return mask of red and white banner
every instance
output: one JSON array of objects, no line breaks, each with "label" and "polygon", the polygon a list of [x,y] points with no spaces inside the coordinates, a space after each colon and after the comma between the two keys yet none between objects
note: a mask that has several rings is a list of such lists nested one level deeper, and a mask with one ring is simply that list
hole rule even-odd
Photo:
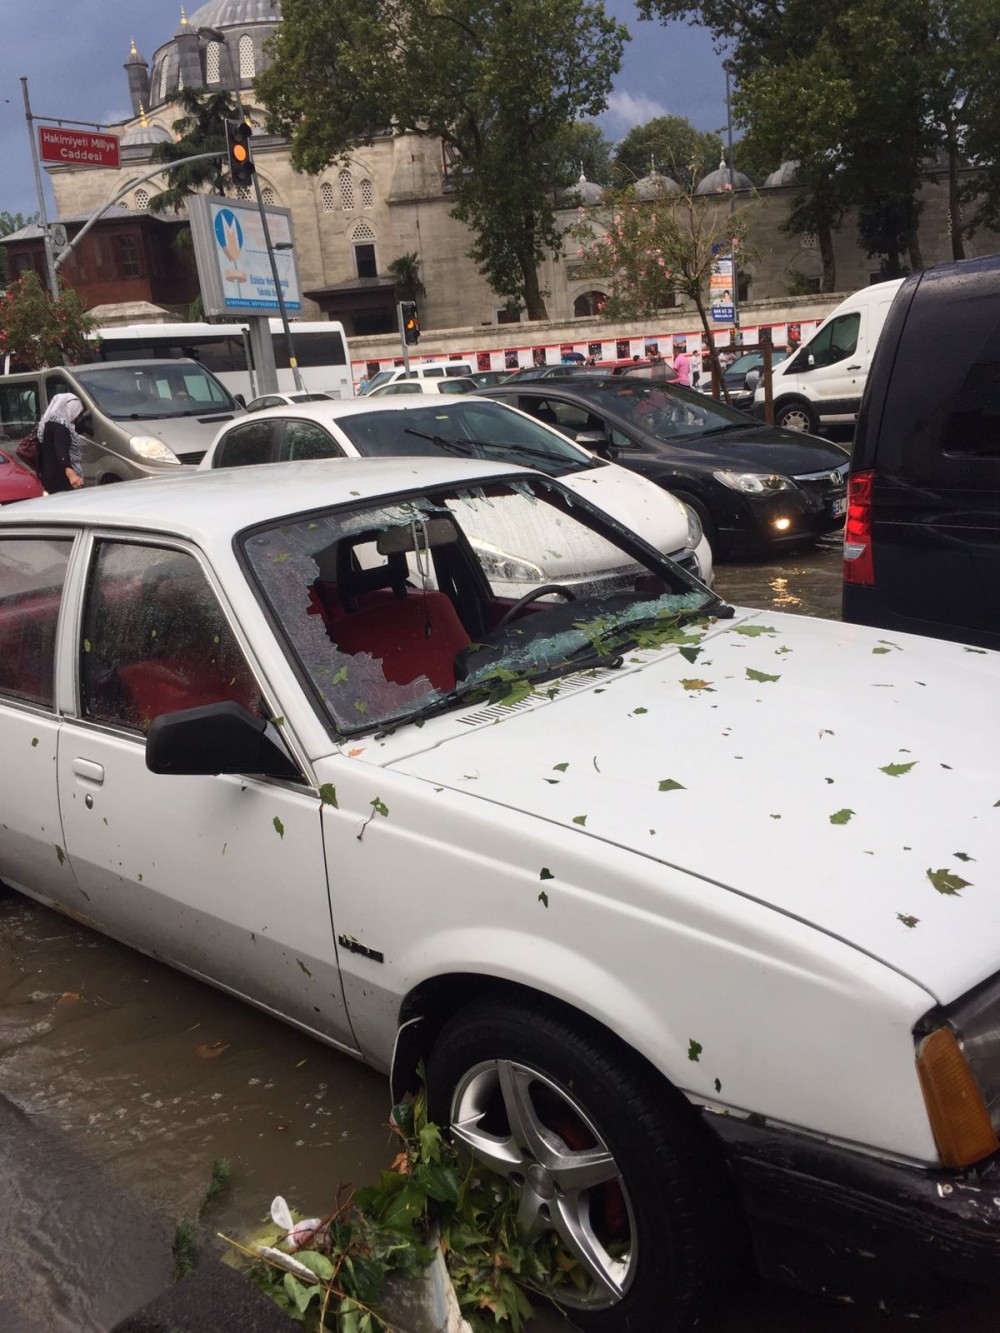
[{"label": "red and white banner", "polygon": [[41,161],[80,167],[86,166],[110,168],[120,167],[119,150],[119,138],[114,135],[45,126],[40,126],[38,132]]}]

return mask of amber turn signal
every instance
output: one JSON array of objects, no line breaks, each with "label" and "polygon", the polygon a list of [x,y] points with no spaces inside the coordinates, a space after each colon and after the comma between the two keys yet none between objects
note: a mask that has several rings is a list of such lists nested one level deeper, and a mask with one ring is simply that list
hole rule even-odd
[{"label": "amber turn signal", "polygon": [[996,1151],[1000,1144],[981,1092],[955,1036],[949,1028],[941,1028],[924,1038],[917,1050],[917,1068],[931,1125],[942,1163],[950,1167],[963,1167],[979,1161]]}]

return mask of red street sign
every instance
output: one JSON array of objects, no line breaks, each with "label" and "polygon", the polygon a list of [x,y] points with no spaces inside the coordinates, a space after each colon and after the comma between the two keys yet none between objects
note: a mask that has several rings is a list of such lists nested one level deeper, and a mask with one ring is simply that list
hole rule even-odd
[{"label": "red street sign", "polygon": [[40,154],[42,161],[77,166],[119,168],[119,138],[114,135],[45,126],[40,126],[38,132]]}]

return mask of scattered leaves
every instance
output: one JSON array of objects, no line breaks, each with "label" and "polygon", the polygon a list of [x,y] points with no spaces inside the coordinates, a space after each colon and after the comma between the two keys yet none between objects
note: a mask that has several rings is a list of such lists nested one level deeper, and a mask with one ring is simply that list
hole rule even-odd
[{"label": "scattered leaves", "polygon": [[964,852],[957,851],[952,853],[953,856],[961,861],[966,863],[975,861],[975,858]]},{"label": "scattered leaves", "polygon": [[912,761],[904,763],[891,763],[885,766],[880,767],[879,771],[894,777],[908,773],[920,761]]},{"label": "scattered leaves", "polygon": [[659,780],[658,789],[659,792],[666,792],[678,790],[685,790],[684,785],[671,778]]},{"label": "scattered leaves", "polygon": [[640,706],[633,709],[632,711],[634,715],[642,715],[647,713],[648,709],[644,707]]},{"label": "scattered leaves", "polygon": [[284,826],[281,820],[278,816],[275,816],[273,820],[273,826],[279,837],[283,839],[284,835]]},{"label": "scattered leaves", "polygon": [[703,1050],[702,1044],[690,1037],[688,1051],[688,1059],[693,1062],[700,1062],[700,1056]]},{"label": "scattered leaves", "polygon": [[844,808],[829,816],[829,822],[834,825],[844,825],[848,823],[855,813],[854,811],[848,808]]},{"label": "scattered leaves", "polygon": [[750,624],[752,625],[742,625],[735,628],[734,632],[751,638],[766,634],[775,634],[778,632],[772,627]]},{"label": "scattered leaves", "polygon": [[540,872],[539,879],[542,881],[554,879],[554,875],[547,867],[543,867]]},{"label": "scattered leaves", "polygon": [[909,929],[913,929],[919,922],[919,918],[909,914],[897,913],[895,918]]},{"label": "scattered leaves", "polygon": [[31,744],[32,748],[38,747],[39,742],[39,737],[32,737]]},{"label": "scattered leaves", "polygon": [[542,903],[543,907],[548,908],[549,902],[548,894],[543,890],[538,893],[538,901]]},{"label": "scattered leaves", "polygon": [[581,827],[586,825],[587,815],[584,814],[573,817],[572,821],[573,823],[581,826]]},{"label": "scattered leaves", "polygon": [[746,670],[746,678],[755,682],[764,683],[775,682],[782,678],[778,675],[764,673],[748,667]]},{"label": "scattered leaves", "polygon": [[569,762],[561,762],[553,765],[553,771],[557,771],[565,773],[569,766]]},{"label": "scattered leaves", "polygon": [[681,679],[679,682],[682,688],[688,691],[696,691],[715,692],[714,688],[709,681],[701,679]]},{"label": "scattered leaves", "polygon": [[339,809],[335,785],[330,783],[325,783],[320,786],[319,791],[320,800],[322,805],[329,805],[335,809]]}]

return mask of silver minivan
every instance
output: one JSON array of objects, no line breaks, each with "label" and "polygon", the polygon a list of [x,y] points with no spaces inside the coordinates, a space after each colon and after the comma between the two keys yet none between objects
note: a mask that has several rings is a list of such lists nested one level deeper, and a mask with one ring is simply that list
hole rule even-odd
[{"label": "silver minivan", "polygon": [[179,464],[198,465],[221,426],[244,412],[243,407],[213,375],[193,359],[169,359],[85,364],[0,376],[0,439],[19,440],[38,419],[57,393],[73,393],[81,399],[85,409],[76,426],[84,442],[84,480],[91,484],[167,474]]}]

